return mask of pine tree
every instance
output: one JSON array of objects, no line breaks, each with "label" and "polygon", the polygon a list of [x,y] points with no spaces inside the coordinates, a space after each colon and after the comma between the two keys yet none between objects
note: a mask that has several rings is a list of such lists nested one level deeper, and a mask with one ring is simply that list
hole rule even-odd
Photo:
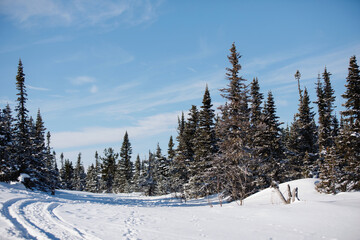
[{"label": "pine tree", "polygon": [[173,137],[171,135],[169,140],[168,147],[168,158],[170,162],[172,162],[175,156],[175,152],[174,147],[175,145],[173,141]]},{"label": "pine tree", "polygon": [[156,152],[154,160],[154,169],[156,184],[157,182],[156,194],[161,195],[166,194],[170,192],[170,188],[169,173],[170,167],[169,162],[163,154],[162,155],[161,149],[159,144],[158,142]]},{"label": "pine tree", "polygon": [[330,194],[336,194],[338,191],[339,182],[341,181],[341,176],[340,174],[338,152],[337,154],[336,149],[333,145],[333,147],[326,149],[326,152],[325,157],[323,162],[320,166],[319,177],[322,181],[321,182],[317,184],[316,188],[318,191]]},{"label": "pine tree", "polygon": [[140,188],[141,181],[141,177],[142,173],[141,168],[141,163],[139,155],[137,155],[134,166],[135,166],[134,171],[132,182],[133,182],[133,190],[136,192],[141,191],[141,186]]},{"label": "pine tree", "polygon": [[51,154],[51,149],[52,149],[50,145],[51,134],[49,130],[46,135],[46,139],[45,156],[45,164],[47,171],[48,175],[47,177],[49,185],[52,191],[53,194],[56,188],[59,186],[59,170],[57,166],[56,158],[56,154],[54,150]]},{"label": "pine tree", "polygon": [[[302,174],[302,173],[307,172],[308,168],[311,176],[316,175],[317,169],[316,163],[318,151],[317,142],[317,128],[315,124],[314,117],[315,114],[312,111],[312,107],[310,107],[310,100],[306,87],[303,91],[300,87],[300,74],[298,70],[294,77],[298,80],[299,98],[299,106],[298,113],[296,113],[294,117],[294,121],[290,129],[290,134],[288,146],[290,151],[291,151],[289,156],[290,160],[287,167],[288,169],[288,179],[295,179],[303,177],[309,177]],[[309,165],[304,165],[303,161],[306,151],[310,156]]]},{"label": "pine tree", "polygon": [[28,111],[26,107],[27,96],[25,84],[25,75],[23,72],[23,66],[21,60],[19,60],[18,71],[16,78],[16,87],[18,91],[17,96],[18,96],[17,101],[18,103],[15,109],[17,113],[17,118],[16,118],[14,139],[15,145],[15,161],[18,165],[18,174],[24,173],[30,177],[24,182],[25,186],[32,189],[36,188],[43,191],[47,191],[51,189],[51,187],[46,177],[47,170],[44,161],[42,145],[41,141],[37,135],[36,127],[33,122],[32,118],[28,118]]},{"label": "pine tree", "polygon": [[194,158],[190,165],[190,169],[191,175],[187,188],[187,195],[194,197],[204,196],[210,192],[211,192],[208,186],[208,182],[211,179],[206,179],[207,173],[211,165],[212,158],[217,151],[217,142],[215,134],[215,125],[214,120],[215,116],[211,101],[210,93],[207,85],[206,87],[199,116],[199,123],[194,138]]},{"label": "pine tree", "polygon": [[350,58],[347,78],[346,91],[342,96],[346,101],[343,105],[346,110],[341,112],[342,115],[343,123],[338,140],[338,147],[341,160],[340,164],[342,179],[340,183],[342,186],[340,191],[360,190],[360,79],[359,68],[355,56]]},{"label": "pine tree", "polygon": [[14,155],[13,132],[13,123],[14,119],[12,117],[11,110],[9,104],[7,104],[6,108],[0,111],[0,181],[4,181],[7,182],[16,179],[17,169],[16,163],[13,160]]},{"label": "pine tree", "polygon": [[[28,111],[26,107],[27,96],[25,82],[25,75],[23,72],[23,66],[21,60],[19,60],[18,68],[18,72],[16,78],[16,89],[18,90],[17,97],[17,105],[15,109],[17,113],[14,132],[15,150],[15,161],[18,167],[18,174],[23,173],[29,174],[32,177],[30,173],[31,169],[29,169],[31,158],[31,147],[28,122]],[[34,187],[36,183],[29,182],[27,187]]]},{"label": "pine tree", "polygon": [[334,92],[331,85],[330,79],[331,73],[328,72],[326,67],[323,74],[322,73],[324,83],[320,82],[320,78],[318,78],[317,86],[316,91],[317,89],[317,95],[318,99],[315,103],[318,105],[319,121],[318,139],[319,149],[320,154],[325,153],[327,148],[333,147],[334,143],[333,135],[334,133],[334,120],[335,116],[333,116],[334,104],[335,99]]},{"label": "pine tree", "polygon": [[[63,166],[60,170],[60,185],[62,189],[73,190],[74,188],[74,184],[73,186],[74,180],[74,170],[72,162],[69,159],[65,159]],[[64,154],[60,155],[63,156],[63,155]]]},{"label": "pine tree", "polygon": [[78,191],[82,191],[85,189],[86,183],[86,176],[85,172],[84,167],[81,161],[81,153],[79,153],[78,156],[76,165],[74,171],[74,189]]},{"label": "pine tree", "polygon": [[276,108],[274,99],[273,95],[271,91],[269,91],[267,100],[264,106],[263,112],[265,128],[262,134],[262,144],[259,151],[261,160],[261,166],[260,168],[265,175],[265,185],[262,187],[266,187],[270,186],[273,181],[277,182],[284,181],[284,167],[282,163],[284,156],[283,157],[284,150],[281,139],[281,130],[280,125],[283,123],[278,121],[279,118],[276,114]]},{"label": "pine tree", "polygon": [[101,190],[107,193],[112,193],[114,189],[114,181],[116,169],[116,161],[119,155],[119,154],[114,152],[113,148],[109,148],[104,150],[104,157],[101,157],[102,162],[101,179]]},{"label": "pine tree", "polygon": [[149,150],[149,155],[148,160],[145,160],[144,163],[144,167],[142,167],[143,171],[144,171],[142,179],[143,181],[141,184],[142,187],[144,191],[147,196],[152,196],[156,194],[157,182],[156,184],[155,173],[154,162],[155,158],[154,154],[152,154]]},{"label": "pine tree", "polygon": [[95,164],[94,168],[95,182],[95,189],[94,189],[96,193],[99,193],[101,190],[101,174],[102,168],[101,164],[99,160],[99,156],[97,150],[95,153]]},{"label": "pine tree", "polygon": [[176,139],[177,139],[178,144],[175,157],[173,161],[171,172],[171,190],[175,192],[183,192],[183,190],[184,184],[188,182],[188,159],[189,155],[187,150],[188,148],[188,141],[187,136],[185,130],[186,121],[185,120],[184,113],[182,113],[181,118],[178,119],[178,135]]},{"label": "pine tree", "polygon": [[249,147],[250,137],[250,115],[248,91],[247,86],[245,83],[246,80],[238,76],[241,66],[239,63],[240,54],[236,50],[234,42],[228,58],[233,68],[227,68],[227,76],[229,83],[227,88],[221,89],[223,98],[228,102],[220,107],[222,115],[218,121],[217,130],[219,141],[219,152],[215,159],[212,171],[216,178],[218,190],[227,192],[233,201],[239,199],[242,201],[251,191],[251,184],[249,166],[252,160],[251,151]]},{"label": "pine tree", "polygon": [[85,191],[97,193],[95,192],[98,192],[97,185],[97,174],[96,169],[94,165],[95,164],[91,164],[88,168],[87,170],[86,177]]},{"label": "pine tree", "polygon": [[122,145],[120,152],[120,159],[117,167],[116,178],[116,183],[117,191],[120,192],[127,192],[131,191],[133,168],[131,160],[132,149],[127,132],[125,132],[125,133]]},{"label": "pine tree", "polygon": [[[258,78],[254,78],[252,82],[251,83],[251,89],[250,93],[251,97],[250,119],[253,136],[255,136],[259,131],[257,130],[258,126],[262,123],[263,119],[262,113],[262,109],[261,105],[263,100],[263,95],[260,91],[260,87],[259,85]],[[253,138],[254,140],[257,138]]]}]

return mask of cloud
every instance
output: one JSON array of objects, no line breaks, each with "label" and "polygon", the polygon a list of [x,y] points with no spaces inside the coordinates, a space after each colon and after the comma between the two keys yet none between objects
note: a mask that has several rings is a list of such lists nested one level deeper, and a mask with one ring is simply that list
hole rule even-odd
[{"label": "cloud", "polygon": [[95,85],[94,85],[90,88],[90,92],[93,93],[93,94],[98,92],[98,87]]},{"label": "cloud", "polygon": [[88,83],[92,83],[96,82],[96,79],[92,77],[86,76],[77,76],[79,77],[70,78],[70,82],[74,85],[83,85]]},{"label": "cloud", "polygon": [[60,36],[54,36],[49,38],[45,38],[34,42],[34,44],[46,44],[62,42],[70,41],[72,39],[71,37],[67,37],[59,35]]},{"label": "cloud", "polygon": [[314,82],[317,78],[317,74],[323,72],[325,65],[332,74],[332,79],[345,78],[347,72],[348,62],[351,55],[360,55],[360,44],[354,44],[354,46],[328,50],[325,52],[314,51],[310,54],[300,55],[296,57],[292,54],[286,54],[283,56],[274,56],[273,60],[267,58],[261,61],[254,60],[249,63],[250,71],[253,69],[266,69],[265,74],[261,75],[258,75],[260,83],[264,86],[269,87],[283,87],[287,84],[292,84],[296,83],[294,77],[296,70],[301,71],[301,79],[302,83],[306,83],[308,81]]},{"label": "cloud", "polygon": [[156,11],[161,1],[152,2],[147,0],[98,1],[96,0],[77,0],[67,1],[45,0],[2,0],[0,3],[0,14],[4,15],[17,23],[18,25],[30,27],[35,26],[68,26],[72,25],[79,26],[93,26],[112,27],[120,24],[135,25],[154,20],[157,16]]},{"label": "cloud", "polygon": [[27,88],[32,90],[43,91],[50,91],[50,89],[46,88],[39,87],[35,87],[30,85],[27,85]]},{"label": "cloud", "polygon": [[151,116],[143,118],[136,122],[135,126],[130,126],[118,128],[96,127],[85,128],[81,130],[77,131],[56,132],[52,134],[53,147],[57,149],[79,147],[89,146],[94,145],[101,144],[118,142],[122,141],[125,131],[127,131],[131,137],[139,139],[151,136],[154,136],[160,133],[173,131],[174,127],[177,123],[177,118],[180,114],[180,112],[174,112],[170,113],[164,113]]}]

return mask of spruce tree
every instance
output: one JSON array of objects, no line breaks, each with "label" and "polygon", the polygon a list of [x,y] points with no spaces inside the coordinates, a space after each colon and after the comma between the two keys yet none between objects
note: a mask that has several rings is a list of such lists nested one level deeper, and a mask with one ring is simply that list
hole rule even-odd
[{"label": "spruce tree", "polygon": [[62,189],[73,190],[74,188],[74,170],[72,162],[68,159],[65,159],[63,166],[60,170],[60,185]]},{"label": "spruce tree", "polygon": [[[258,132],[257,127],[261,124],[263,120],[262,111],[262,106],[261,106],[263,99],[263,95],[260,91],[260,87],[259,85],[258,78],[254,78],[252,82],[251,83],[251,89],[250,93],[251,99],[250,117],[251,127],[253,135],[254,137]],[[256,139],[255,137],[254,140]]]},{"label": "spruce tree", "polygon": [[142,175],[141,168],[141,163],[139,155],[137,155],[134,166],[135,166],[134,171],[132,182],[133,182],[133,190],[136,192],[141,191],[141,186],[140,188],[141,180],[141,173]]},{"label": "spruce tree", "polygon": [[198,128],[194,136],[194,158],[190,166],[191,176],[187,188],[187,195],[194,197],[204,196],[209,193],[208,182],[211,179],[207,179],[209,169],[211,165],[212,158],[217,151],[217,142],[215,134],[215,125],[214,121],[215,115],[212,106],[210,93],[207,85],[205,91],[203,98],[201,109],[199,113],[199,121]]},{"label": "spruce tree", "polygon": [[[289,140],[288,145],[290,152],[288,156],[290,160],[287,165],[288,171],[287,179],[298,179],[296,178],[315,176],[317,175],[317,169],[316,163],[318,151],[317,142],[317,128],[315,124],[314,118],[314,114],[310,105],[310,100],[307,89],[302,90],[300,86],[300,78],[301,74],[298,70],[294,77],[298,80],[299,98],[299,107],[297,112],[294,117],[294,121],[291,126]],[[310,159],[307,166],[303,161],[306,151],[309,155]],[[311,174],[308,176],[304,176],[303,173],[308,172]]]},{"label": "spruce tree", "polygon": [[102,161],[101,178],[101,190],[107,193],[111,193],[115,190],[113,184],[114,186],[114,181],[116,169],[116,162],[119,155],[119,154],[114,152],[113,148],[108,148],[104,150],[104,157],[99,157]]},{"label": "spruce tree", "polygon": [[276,108],[274,99],[273,95],[271,91],[269,91],[266,103],[265,103],[263,112],[265,128],[262,134],[262,139],[259,152],[261,160],[261,172],[264,174],[265,184],[263,187],[269,187],[273,181],[277,182],[284,181],[285,178],[284,173],[283,158],[284,148],[282,144],[281,137],[281,130],[280,125],[283,123],[278,121],[279,118],[276,114]]},{"label": "spruce tree", "polygon": [[156,194],[161,195],[169,193],[170,189],[169,173],[170,167],[169,162],[163,154],[162,155],[161,149],[159,143],[157,145],[157,149],[155,154],[154,163],[154,169],[155,179],[157,183]]},{"label": "spruce tree", "polygon": [[185,131],[185,127],[186,123],[184,113],[182,113],[181,118],[178,118],[178,134],[177,138],[178,145],[176,150],[176,154],[172,164],[171,175],[171,187],[172,191],[177,192],[183,192],[184,184],[188,182],[188,176],[189,178],[188,169],[188,142],[187,135]]},{"label": "spruce tree", "polygon": [[[25,82],[25,75],[23,71],[23,66],[21,60],[19,60],[17,76],[16,77],[16,89],[18,90],[17,97],[17,104],[15,108],[16,112],[17,112],[14,133],[15,149],[16,152],[14,156],[15,157],[15,161],[18,167],[18,174],[23,173],[29,174],[32,169],[29,169],[31,158],[31,147],[28,122],[28,111],[26,107],[27,96]],[[34,187],[35,183],[31,183],[26,187]]]},{"label": "spruce tree", "polygon": [[175,145],[173,141],[173,137],[171,135],[169,140],[168,147],[168,158],[170,162],[172,162],[175,156],[175,151],[174,147]]},{"label": "spruce tree", "polygon": [[87,170],[86,177],[85,191],[89,192],[93,192],[96,193],[97,191],[97,185],[96,180],[97,182],[97,176],[94,164],[91,164],[88,168]]},{"label": "spruce tree", "polygon": [[341,161],[340,165],[341,169],[341,191],[360,190],[360,81],[359,66],[354,55],[350,59],[346,84],[346,91],[342,96],[345,100],[344,106],[345,110],[341,112],[343,123],[339,136],[337,145],[339,150]]},{"label": "spruce tree", "polygon": [[155,171],[154,164],[155,158],[154,154],[149,151],[149,155],[148,160],[145,160],[144,163],[144,167],[142,167],[144,173],[143,174],[142,181],[141,185],[144,191],[144,193],[148,196],[152,196],[156,194],[157,183],[155,177]]},{"label": "spruce tree", "polygon": [[131,160],[132,149],[127,132],[125,132],[125,133],[122,145],[120,152],[120,159],[118,163],[116,174],[116,187],[118,192],[129,192],[131,188],[132,181],[133,168]]},{"label": "spruce tree", "polygon": [[4,181],[6,182],[11,181],[16,179],[17,169],[16,164],[13,159],[14,157],[13,129],[13,123],[14,119],[12,117],[11,110],[9,104],[7,104],[6,108],[0,111],[0,181]]},{"label": "spruce tree", "polygon": [[218,190],[227,192],[233,200],[240,199],[242,201],[251,191],[251,184],[249,166],[252,160],[251,151],[249,147],[250,137],[250,115],[248,89],[244,79],[238,75],[241,68],[239,61],[240,55],[237,51],[233,42],[228,58],[232,67],[227,69],[226,75],[229,83],[227,88],[221,89],[222,95],[227,102],[219,108],[223,114],[218,121],[217,130],[219,141],[219,152],[216,157],[212,171],[215,176],[216,174]]},{"label": "spruce tree", "polygon": [[334,95],[334,91],[332,88],[330,80],[331,73],[328,72],[326,67],[323,74],[322,73],[324,83],[320,82],[320,78],[318,78],[317,86],[316,91],[317,89],[317,96],[318,98],[316,102],[315,102],[318,106],[319,122],[318,137],[319,151],[321,155],[327,151],[324,151],[334,145],[334,141],[333,137],[334,133],[334,120],[335,116],[333,114],[335,97]]},{"label": "spruce tree", "polygon": [[78,191],[82,191],[85,189],[86,185],[86,176],[85,172],[84,167],[81,160],[81,153],[79,153],[78,156],[76,165],[74,171],[74,189]]}]

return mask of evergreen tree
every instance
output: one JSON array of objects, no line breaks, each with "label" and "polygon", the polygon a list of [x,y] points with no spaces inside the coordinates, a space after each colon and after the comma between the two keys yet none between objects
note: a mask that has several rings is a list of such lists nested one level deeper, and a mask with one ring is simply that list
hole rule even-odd
[{"label": "evergreen tree", "polygon": [[[263,119],[262,113],[262,109],[261,105],[263,100],[263,95],[264,94],[260,93],[260,88],[259,83],[257,78],[254,78],[252,82],[251,83],[251,89],[250,93],[251,97],[250,119],[252,132],[254,137],[259,132],[257,128],[262,123]],[[254,140],[257,138],[253,138]]]},{"label": "evergreen tree", "polygon": [[102,167],[99,158],[98,152],[96,150],[95,155],[95,164],[94,169],[95,185],[95,189],[94,189],[96,193],[99,193],[101,190],[101,175]]},{"label": "evergreen tree", "polygon": [[213,165],[212,172],[216,177],[217,186],[218,190],[230,195],[232,200],[240,199],[242,201],[252,190],[249,167],[252,161],[250,145],[250,115],[248,91],[247,86],[245,83],[246,80],[239,76],[238,74],[241,69],[239,62],[240,55],[236,50],[234,42],[228,58],[233,68],[227,68],[227,76],[229,83],[227,88],[221,89],[222,95],[226,100],[226,104],[220,107],[222,115],[218,121],[217,130],[219,141],[219,152],[216,157]]},{"label": "evergreen tree", "polygon": [[[74,184],[73,186],[74,180],[74,170],[72,162],[68,159],[65,159],[63,166],[60,170],[60,184],[62,189],[73,190],[74,188]],[[61,156],[63,156],[62,154]]]},{"label": "evergreen tree", "polygon": [[[21,60],[19,60],[18,68],[18,72],[16,78],[16,89],[18,90],[17,97],[17,104],[15,109],[17,113],[16,118],[14,133],[15,149],[15,156],[14,154],[16,164],[18,167],[18,175],[21,173],[25,173],[30,175],[30,177],[34,177],[33,170],[28,167],[32,166],[31,161],[31,147],[28,122],[28,111],[26,107],[27,96],[25,82],[25,75],[23,72],[23,66]],[[27,187],[34,187],[36,183],[30,182],[27,185]]]},{"label": "evergreen tree", "polygon": [[133,183],[133,190],[136,192],[141,191],[141,186],[140,188],[141,181],[141,177],[142,173],[141,168],[141,163],[139,155],[137,155],[135,162],[134,166],[135,165],[133,177],[132,181]]},{"label": "evergreen tree", "polygon": [[319,119],[318,142],[320,155],[328,148],[334,146],[334,141],[333,137],[334,133],[334,120],[335,116],[333,116],[334,104],[335,99],[334,92],[331,85],[330,79],[331,73],[328,72],[326,67],[323,74],[322,73],[324,83],[320,83],[320,78],[318,78],[317,89],[316,87],[318,100],[315,102],[318,106]]},{"label": "evergreen tree", "polygon": [[330,194],[336,194],[338,191],[339,182],[341,179],[339,166],[339,162],[338,153],[336,153],[336,149],[333,145],[333,147],[326,149],[326,153],[323,164],[320,165],[319,177],[322,180],[316,187],[318,191]]},{"label": "evergreen tree", "polygon": [[282,123],[278,121],[278,117],[276,114],[276,108],[274,99],[273,95],[271,91],[269,91],[266,103],[265,103],[263,112],[264,120],[265,127],[262,133],[262,139],[261,144],[257,152],[261,160],[260,169],[259,173],[260,173],[265,181],[262,187],[266,187],[270,186],[273,181],[279,182],[284,180],[284,174],[283,157],[284,150],[281,139],[281,130],[280,126]]},{"label": "evergreen tree", "polygon": [[169,174],[170,166],[169,162],[163,154],[162,155],[161,149],[159,143],[158,143],[156,152],[154,160],[154,168],[155,178],[157,183],[156,194],[161,195],[166,194],[170,192],[170,187]]},{"label": "evergreen tree", "polygon": [[16,78],[16,87],[18,91],[17,96],[18,96],[17,101],[18,103],[15,109],[17,113],[17,118],[16,118],[14,138],[15,146],[15,152],[14,157],[19,169],[18,174],[23,173],[28,175],[29,179],[24,182],[25,186],[32,189],[36,188],[43,191],[47,191],[51,189],[46,177],[47,170],[44,162],[43,149],[40,149],[42,144],[38,138],[35,126],[31,118],[28,118],[28,111],[26,107],[27,96],[25,84],[25,75],[23,72],[23,66],[21,60],[19,60],[18,71]]},{"label": "evergreen tree", "polygon": [[206,179],[207,173],[211,165],[212,158],[217,151],[217,142],[215,134],[215,125],[214,120],[215,116],[211,101],[210,93],[207,85],[206,87],[199,116],[199,125],[196,131],[194,139],[194,158],[191,163],[190,168],[191,176],[189,180],[187,194],[192,197],[196,196],[204,196],[209,193],[208,182],[211,179]]},{"label": "evergreen tree", "polygon": [[119,154],[114,152],[113,148],[109,148],[104,150],[104,157],[101,157],[102,162],[101,179],[101,190],[107,193],[111,193],[114,189],[113,188],[116,169],[116,161],[119,155]]},{"label": "evergreen tree", "polygon": [[344,104],[345,110],[341,112],[343,121],[338,140],[338,147],[341,160],[340,164],[342,179],[340,183],[341,187],[340,191],[360,190],[360,79],[359,68],[355,56],[351,56],[350,60],[346,85],[345,84],[346,90],[342,97],[346,100]]},{"label": "evergreen tree", "polygon": [[74,171],[74,189],[78,191],[82,191],[85,189],[86,183],[86,176],[85,171],[83,165],[81,161],[81,153],[79,153],[78,156],[76,165]]},{"label": "evergreen tree", "polygon": [[156,194],[157,182],[156,184],[154,162],[155,158],[154,154],[152,154],[149,150],[149,156],[148,160],[145,160],[144,163],[143,171],[144,171],[141,185],[144,191],[147,196],[152,196]]},{"label": "evergreen tree", "polygon": [[132,185],[131,179],[132,181],[133,168],[131,160],[132,148],[129,139],[127,131],[125,134],[120,152],[120,159],[117,167],[116,176],[116,183],[117,191],[120,192],[127,192],[131,191],[131,183]]},{"label": "evergreen tree", "polygon": [[49,185],[53,192],[59,185],[59,170],[57,166],[56,158],[56,154],[54,150],[51,154],[51,150],[50,143],[51,135],[49,131],[48,130],[46,137],[45,159],[45,163],[47,171],[47,177]]},{"label": "evergreen tree", "polygon": [[85,191],[97,193],[95,192],[98,192],[97,185],[97,174],[96,169],[93,163],[88,167],[86,175],[86,180]]},{"label": "evergreen tree", "polygon": [[168,147],[168,158],[170,162],[172,162],[175,156],[175,152],[174,147],[175,145],[173,141],[173,137],[171,135],[169,140]]},{"label": "evergreen tree", "polygon": [[[317,174],[317,168],[316,163],[318,151],[317,142],[317,128],[315,124],[314,118],[314,114],[312,111],[312,107],[310,107],[310,100],[306,87],[303,92],[300,87],[300,74],[298,70],[294,77],[298,80],[299,96],[299,106],[298,113],[296,113],[294,117],[294,121],[290,129],[290,134],[288,146],[291,151],[290,156],[289,154],[290,161],[288,164],[288,179],[295,179],[303,177],[309,177]],[[304,165],[303,161],[306,151],[309,155],[310,159],[308,163],[310,165]],[[310,176],[303,176],[303,172],[310,172]]]},{"label": "evergreen tree", "polygon": [[0,111],[0,181],[4,181],[7,182],[16,179],[17,169],[16,163],[13,160],[14,154],[13,131],[13,119],[11,114],[11,110],[9,104],[7,104],[6,108]]},{"label": "evergreen tree", "polygon": [[175,192],[183,192],[183,190],[184,184],[188,182],[188,159],[189,155],[187,150],[188,142],[187,136],[185,130],[186,121],[185,120],[184,113],[182,113],[181,118],[178,119],[178,134],[177,139],[178,145],[176,150],[176,154],[172,164],[171,175],[171,190]]}]

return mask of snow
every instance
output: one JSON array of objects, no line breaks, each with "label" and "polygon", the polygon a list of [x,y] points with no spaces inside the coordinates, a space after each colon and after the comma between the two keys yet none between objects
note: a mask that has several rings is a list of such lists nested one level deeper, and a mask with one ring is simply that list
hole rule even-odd
[{"label": "snow", "polygon": [[23,183],[24,181],[25,183],[25,179],[29,179],[31,177],[29,175],[25,173],[21,173],[19,177],[18,176],[18,181]]},{"label": "snow", "polygon": [[[55,196],[40,192],[34,192],[24,189],[21,183],[15,184],[0,183],[0,239],[274,239],[359,239],[360,233],[360,192],[342,193],[335,195],[320,194],[314,189],[316,179],[302,179],[280,185],[280,191],[285,192],[288,183],[293,188],[298,187],[300,200],[285,206],[273,189],[266,189],[245,199],[243,206],[239,206],[236,202],[219,205],[217,197],[190,200],[185,203],[171,195],[152,197],[143,196],[139,193],[127,194],[97,194],[73,191],[57,191]],[[210,201],[213,207],[209,206]]]}]

